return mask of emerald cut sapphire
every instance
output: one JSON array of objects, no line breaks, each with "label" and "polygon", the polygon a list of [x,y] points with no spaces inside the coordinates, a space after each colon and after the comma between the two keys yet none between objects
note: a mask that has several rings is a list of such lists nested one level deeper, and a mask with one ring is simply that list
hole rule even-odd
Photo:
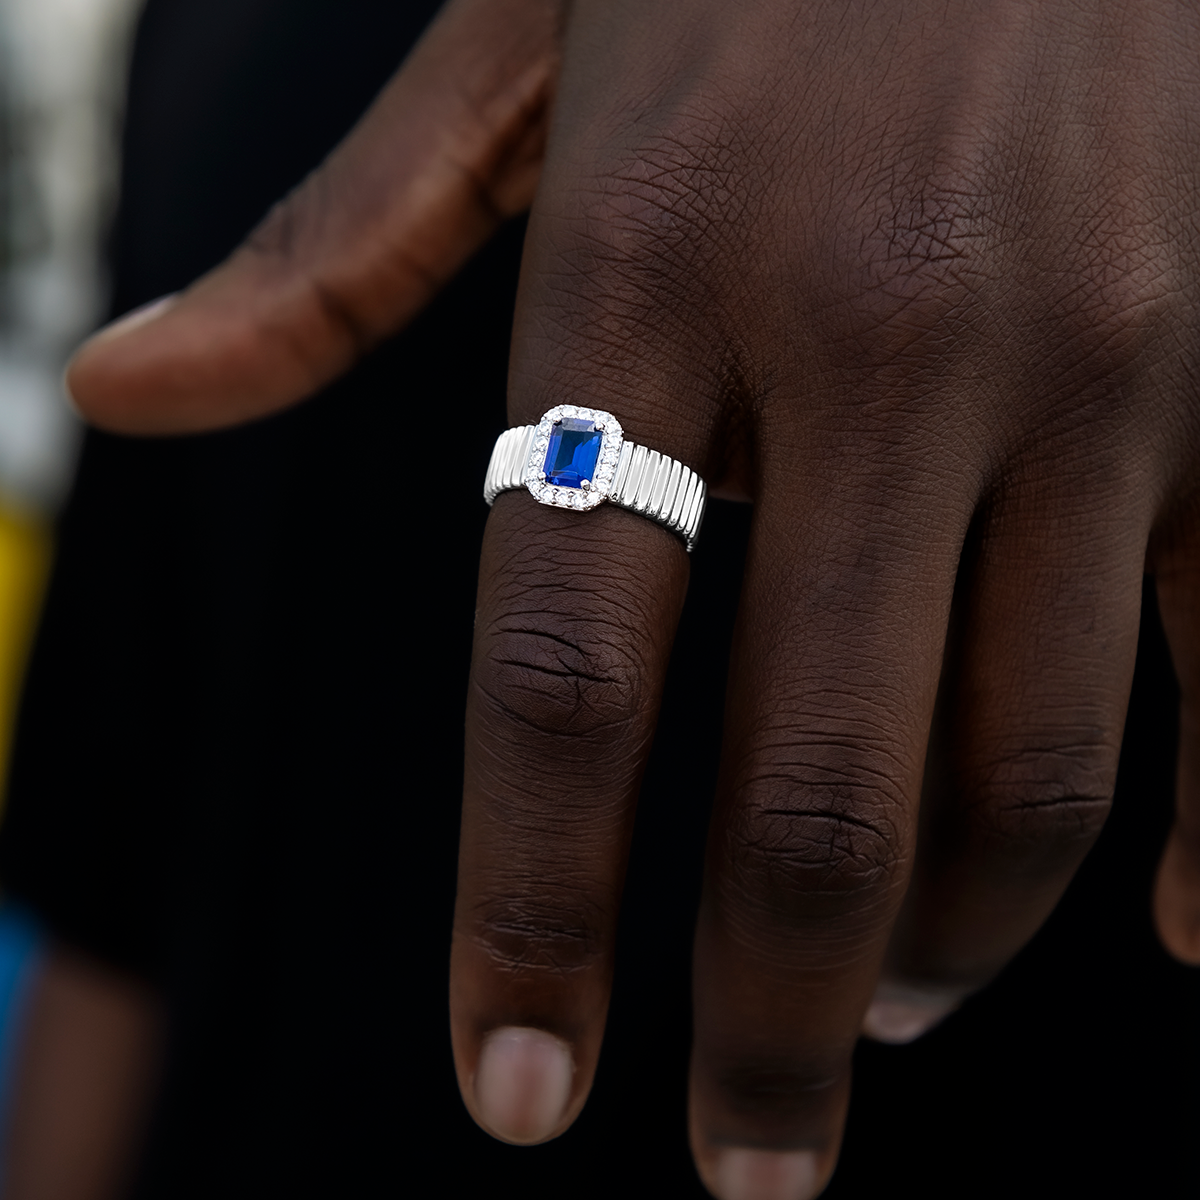
[{"label": "emerald cut sapphire", "polygon": [[573,418],[564,418],[555,422],[551,428],[543,470],[547,483],[562,487],[580,488],[584,480],[592,481],[604,434],[595,428],[593,421]]}]

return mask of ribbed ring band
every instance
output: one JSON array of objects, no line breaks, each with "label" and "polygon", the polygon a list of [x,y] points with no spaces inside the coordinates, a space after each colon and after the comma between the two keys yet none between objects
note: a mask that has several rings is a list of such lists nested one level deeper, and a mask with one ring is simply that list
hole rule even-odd
[{"label": "ribbed ring band", "polygon": [[502,491],[526,487],[541,503],[582,511],[608,501],[647,517],[681,536],[689,553],[694,546],[706,507],[706,485],[695,472],[673,458],[625,440],[619,422],[608,412],[564,404],[548,411],[538,424],[507,429],[496,441],[485,479],[484,498],[490,506]]}]

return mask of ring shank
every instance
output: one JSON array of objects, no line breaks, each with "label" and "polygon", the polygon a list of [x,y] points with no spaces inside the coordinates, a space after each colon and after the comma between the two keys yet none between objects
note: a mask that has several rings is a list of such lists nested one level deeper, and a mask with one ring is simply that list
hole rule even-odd
[{"label": "ring shank", "polygon": [[524,474],[536,427],[532,424],[508,429],[499,436],[494,447],[485,478],[483,498],[490,507],[497,495],[504,491],[524,487]]},{"label": "ring shank", "polygon": [[[609,501],[654,521],[682,537],[689,552],[694,548],[706,506],[707,487],[697,474],[679,461],[642,446],[624,441],[612,484],[606,497]],[[497,439],[485,478],[484,499],[490,506],[500,492],[525,487],[525,471],[536,427],[528,424],[507,430]]]}]

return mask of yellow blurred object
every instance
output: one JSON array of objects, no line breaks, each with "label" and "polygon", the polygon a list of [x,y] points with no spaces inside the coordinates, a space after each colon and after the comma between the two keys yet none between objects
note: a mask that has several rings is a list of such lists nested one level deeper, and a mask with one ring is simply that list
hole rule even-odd
[{"label": "yellow blurred object", "polygon": [[0,809],[3,804],[20,690],[42,600],[52,552],[52,539],[48,523],[0,499]]}]

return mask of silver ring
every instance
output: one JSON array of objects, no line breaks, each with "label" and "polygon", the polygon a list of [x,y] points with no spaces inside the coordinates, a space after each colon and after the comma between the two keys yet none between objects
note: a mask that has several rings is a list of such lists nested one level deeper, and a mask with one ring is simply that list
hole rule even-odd
[{"label": "silver ring", "polygon": [[682,537],[689,552],[694,547],[706,505],[707,487],[696,473],[675,459],[624,439],[620,422],[607,411],[563,404],[546,411],[538,424],[511,428],[498,436],[485,478],[484,499],[490,506],[501,492],[526,486],[538,502],[581,512],[608,501],[652,519]]}]

